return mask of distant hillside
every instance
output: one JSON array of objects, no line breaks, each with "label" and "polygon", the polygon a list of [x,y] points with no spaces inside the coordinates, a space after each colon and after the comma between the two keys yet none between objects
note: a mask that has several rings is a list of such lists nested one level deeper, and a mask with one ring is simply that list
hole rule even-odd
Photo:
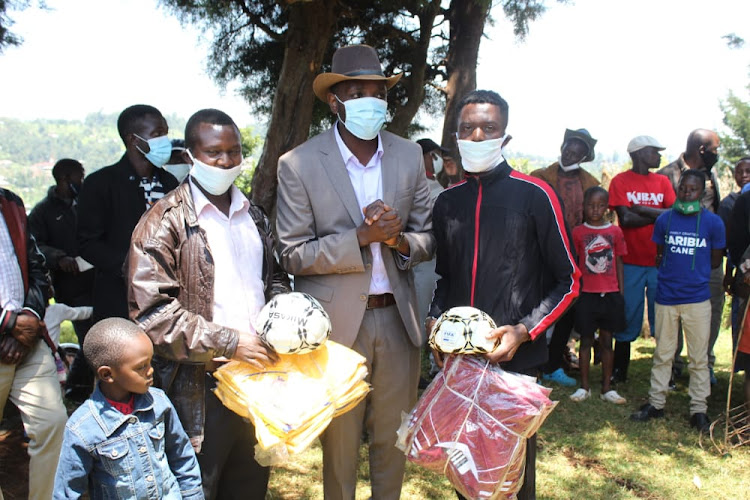
[{"label": "distant hillside", "polygon": [[[87,174],[117,161],[124,152],[124,147],[117,132],[116,123],[118,114],[90,113],[83,121],[53,120],[42,119],[27,121],[10,118],[0,118],[0,186],[7,187],[15,191],[23,197],[28,210],[43,197],[48,187],[53,184],[51,168],[58,159],[65,158],[75,158],[83,163]],[[166,117],[170,128],[170,138],[182,138],[186,119],[172,115]]]}]

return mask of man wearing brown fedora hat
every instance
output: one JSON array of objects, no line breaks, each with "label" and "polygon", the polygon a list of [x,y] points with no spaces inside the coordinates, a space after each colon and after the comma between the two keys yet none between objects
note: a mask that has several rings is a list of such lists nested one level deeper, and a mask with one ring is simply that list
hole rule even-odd
[{"label": "man wearing brown fedora hat", "polygon": [[327,103],[338,120],[333,127],[282,156],[279,161],[277,219],[281,265],[295,276],[295,289],[316,296],[332,319],[332,339],[359,352],[367,358],[368,379],[374,390],[357,408],[333,420],[322,437],[324,457],[324,490],[326,499],[354,499],[359,447],[363,429],[368,435],[372,499],[398,499],[400,494],[405,462],[404,454],[394,447],[402,412],[409,412],[416,401],[420,362],[419,352],[425,336],[419,324],[412,266],[432,258],[435,240],[431,233],[430,199],[420,146],[380,129],[386,120],[386,92],[400,79],[400,75],[386,77],[374,48],[363,45],[338,48],[332,59],[332,72],[318,75],[312,86],[317,97]]},{"label": "man wearing brown fedora hat", "polygon": [[[557,161],[547,167],[532,171],[530,175],[544,180],[553,188],[563,202],[563,211],[566,223],[571,231],[577,226],[583,224],[583,204],[584,194],[587,189],[599,185],[599,181],[580,165],[595,159],[595,146],[597,142],[585,128],[575,130],[566,128],[561,149],[561,153]],[[574,325],[575,312],[574,305],[556,324],[548,346],[549,358],[547,365],[542,370],[544,380],[571,387],[576,385],[576,380],[566,374],[563,368],[568,341]]]}]

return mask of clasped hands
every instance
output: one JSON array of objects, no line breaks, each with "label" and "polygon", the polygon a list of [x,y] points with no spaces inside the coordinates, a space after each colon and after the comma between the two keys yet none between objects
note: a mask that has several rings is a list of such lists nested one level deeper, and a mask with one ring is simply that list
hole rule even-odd
[{"label": "clasped hands", "polygon": [[0,341],[0,363],[7,364],[18,364],[24,359],[31,349],[42,335],[45,327],[45,323],[32,314],[17,314],[16,323],[12,331],[8,334],[4,335]]},{"label": "clasped hands", "polygon": [[382,242],[390,246],[397,244],[399,234],[403,229],[402,221],[396,209],[384,203],[382,200],[378,199],[363,209],[364,220],[362,224],[357,227],[357,236],[360,247],[366,246],[372,243]]}]

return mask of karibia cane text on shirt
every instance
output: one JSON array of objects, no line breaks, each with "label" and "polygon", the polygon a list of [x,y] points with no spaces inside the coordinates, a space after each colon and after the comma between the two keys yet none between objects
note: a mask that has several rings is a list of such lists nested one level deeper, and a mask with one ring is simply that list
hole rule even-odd
[{"label": "karibia cane text on shirt", "polygon": [[693,233],[681,234],[669,234],[666,238],[666,244],[669,245],[669,251],[674,254],[694,255],[696,248],[707,248],[707,242],[706,238],[696,237],[698,236]]}]

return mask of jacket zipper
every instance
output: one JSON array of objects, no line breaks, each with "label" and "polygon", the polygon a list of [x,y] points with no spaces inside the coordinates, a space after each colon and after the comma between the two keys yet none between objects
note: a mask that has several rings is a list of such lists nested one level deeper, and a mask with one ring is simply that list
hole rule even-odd
[{"label": "jacket zipper", "polygon": [[471,299],[470,304],[473,308],[475,301],[476,277],[477,273],[478,263],[479,235],[480,210],[482,199],[482,186],[481,181],[477,176],[478,188],[478,192],[475,210],[475,220],[474,243],[474,253],[472,269]]}]

